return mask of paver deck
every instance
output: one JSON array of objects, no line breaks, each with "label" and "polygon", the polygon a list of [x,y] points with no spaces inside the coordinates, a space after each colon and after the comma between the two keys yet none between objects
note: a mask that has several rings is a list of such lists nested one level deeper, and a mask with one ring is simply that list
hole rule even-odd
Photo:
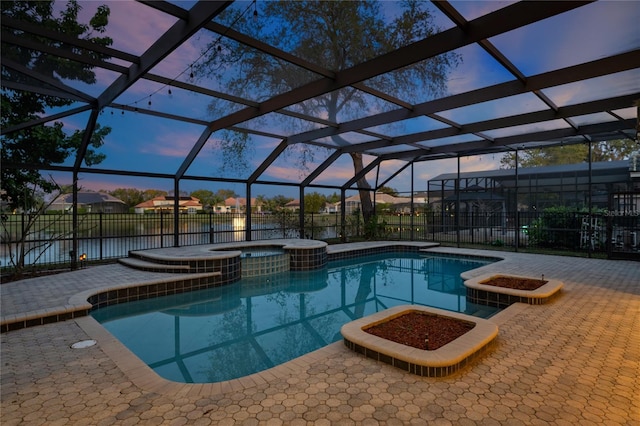
[{"label": "paver deck", "polygon": [[[565,283],[561,296],[542,306],[515,304],[492,318],[499,326],[499,337],[491,351],[456,374],[442,378],[419,377],[352,352],[339,342],[283,365],[247,378],[228,382],[199,385],[179,384],[160,379],[89,317],[8,332],[1,335],[0,424],[5,425],[75,424],[98,425],[122,424],[267,425],[401,425],[405,424],[470,425],[576,425],[640,425],[640,263],[630,262],[435,247],[434,251],[476,255],[498,255],[506,259],[470,273],[505,273],[556,278]],[[155,281],[167,274],[142,272],[114,264],[0,285],[2,318],[54,310],[67,305],[74,294],[118,283]],[[99,343],[86,349],[70,349],[71,343],[94,338]]]}]

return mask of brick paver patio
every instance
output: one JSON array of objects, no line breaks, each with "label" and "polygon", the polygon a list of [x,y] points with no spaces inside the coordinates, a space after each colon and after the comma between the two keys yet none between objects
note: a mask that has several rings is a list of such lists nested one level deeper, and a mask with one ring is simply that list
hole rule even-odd
[{"label": "brick paver patio", "polygon": [[[514,305],[492,318],[499,326],[499,336],[492,350],[455,375],[443,378],[419,377],[353,353],[340,342],[248,379],[216,384],[195,385],[171,383],[157,377],[89,317],[11,331],[1,335],[1,425],[114,425],[156,424],[177,425],[334,425],[537,425],[640,425],[640,263],[634,262],[440,248],[440,252],[501,255],[505,260],[482,268],[483,273],[490,271],[561,279],[565,285],[561,296],[545,306]],[[137,272],[120,265],[105,265],[67,273],[0,285],[3,318],[57,309],[68,304],[73,294],[111,284],[152,280],[164,274]],[[72,343],[93,338],[99,343],[87,349],[70,349]]]}]

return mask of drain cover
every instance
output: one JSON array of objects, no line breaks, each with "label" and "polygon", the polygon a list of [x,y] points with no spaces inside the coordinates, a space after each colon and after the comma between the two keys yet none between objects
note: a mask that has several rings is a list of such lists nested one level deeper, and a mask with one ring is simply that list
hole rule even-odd
[{"label": "drain cover", "polygon": [[85,341],[80,341],[73,344],[71,346],[72,349],[81,349],[90,347],[96,344],[96,340],[83,340]]}]

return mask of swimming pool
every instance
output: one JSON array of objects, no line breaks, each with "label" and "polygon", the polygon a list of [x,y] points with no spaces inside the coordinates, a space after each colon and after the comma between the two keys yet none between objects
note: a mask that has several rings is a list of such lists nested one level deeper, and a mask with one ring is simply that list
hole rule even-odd
[{"label": "swimming pool", "polygon": [[273,367],[342,339],[339,329],[343,324],[390,307],[408,303],[436,307],[486,318],[495,313],[496,309],[469,303],[460,276],[462,272],[488,264],[491,260],[434,256],[406,253],[393,253],[332,262],[323,269],[311,271],[292,271],[247,278],[226,286],[109,306],[95,310],[90,314],[158,374],[168,380],[190,383],[218,382],[241,377]]}]

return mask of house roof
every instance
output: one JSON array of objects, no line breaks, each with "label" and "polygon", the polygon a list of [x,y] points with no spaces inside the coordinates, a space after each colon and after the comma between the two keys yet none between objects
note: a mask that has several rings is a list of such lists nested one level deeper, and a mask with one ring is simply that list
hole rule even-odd
[{"label": "house roof", "polygon": [[[230,207],[242,206],[246,206],[246,198],[238,197],[239,198],[232,197],[228,197],[230,198],[225,199],[225,206]],[[251,201],[251,206],[255,206],[257,202],[256,198],[252,198]]]},{"label": "house roof", "polygon": [[[107,203],[111,203],[126,204],[121,200],[108,194],[100,192],[88,191],[78,191],[78,204],[85,205],[92,204]],[[63,194],[56,198],[56,200],[51,204],[72,204],[73,200],[73,194]]]},{"label": "house roof", "polygon": [[[146,208],[167,207],[172,206],[175,200],[175,196],[159,196],[149,200],[145,201],[136,205],[135,208]],[[188,196],[179,196],[179,207],[202,207],[200,200],[194,197]]]},{"label": "house roof", "polygon": [[152,200],[149,200],[145,201],[136,205],[135,208],[151,208],[155,207],[155,206]]},{"label": "house roof", "polygon": [[[630,181],[629,161],[611,161],[609,162],[596,162],[591,164],[585,163],[527,168],[518,168],[517,181],[529,180],[536,181],[536,187],[566,185],[570,182],[576,188],[583,190],[590,184],[601,184]],[[465,191],[464,183],[472,182],[477,179],[488,179],[502,187],[516,187],[516,169],[498,169],[496,170],[480,171],[460,173],[460,179],[462,180],[461,189]],[[454,188],[446,181],[453,182],[458,174],[452,173],[440,175],[430,180],[428,184],[430,189],[435,191],[440,190],[444,186],[448,192]]]},{"label": "house roof", "polygon": [[[525,168],[519,168],[517,172],[519,177],[538,176],[545,176],[576,173],[581,174],[588,174],[590,169],[588,163],[584,162],[582,163],[544,166]],[[618,161],[596,162],[591,163],[591,173],[602,174],[612,173],[624,175],[628,175],[629,171],[629,161],[625,160]],[[516,169],[496,169],[482,171],[460,172],[460,178],[513,178],[516,173]],[[429,180],[432,182],[457,179],[458,173],[443,173]]]},{"label": "house roof", "polygon": [[[383,193],[376,193],[375,200],[376,203],[393,204],[399,204],[410,203],[411,199],[407,197],[395,197],[389,194]],[[360,202],[360,196],[361,195],[357,194],[352,196],[345,199],[345,201]]]}]

